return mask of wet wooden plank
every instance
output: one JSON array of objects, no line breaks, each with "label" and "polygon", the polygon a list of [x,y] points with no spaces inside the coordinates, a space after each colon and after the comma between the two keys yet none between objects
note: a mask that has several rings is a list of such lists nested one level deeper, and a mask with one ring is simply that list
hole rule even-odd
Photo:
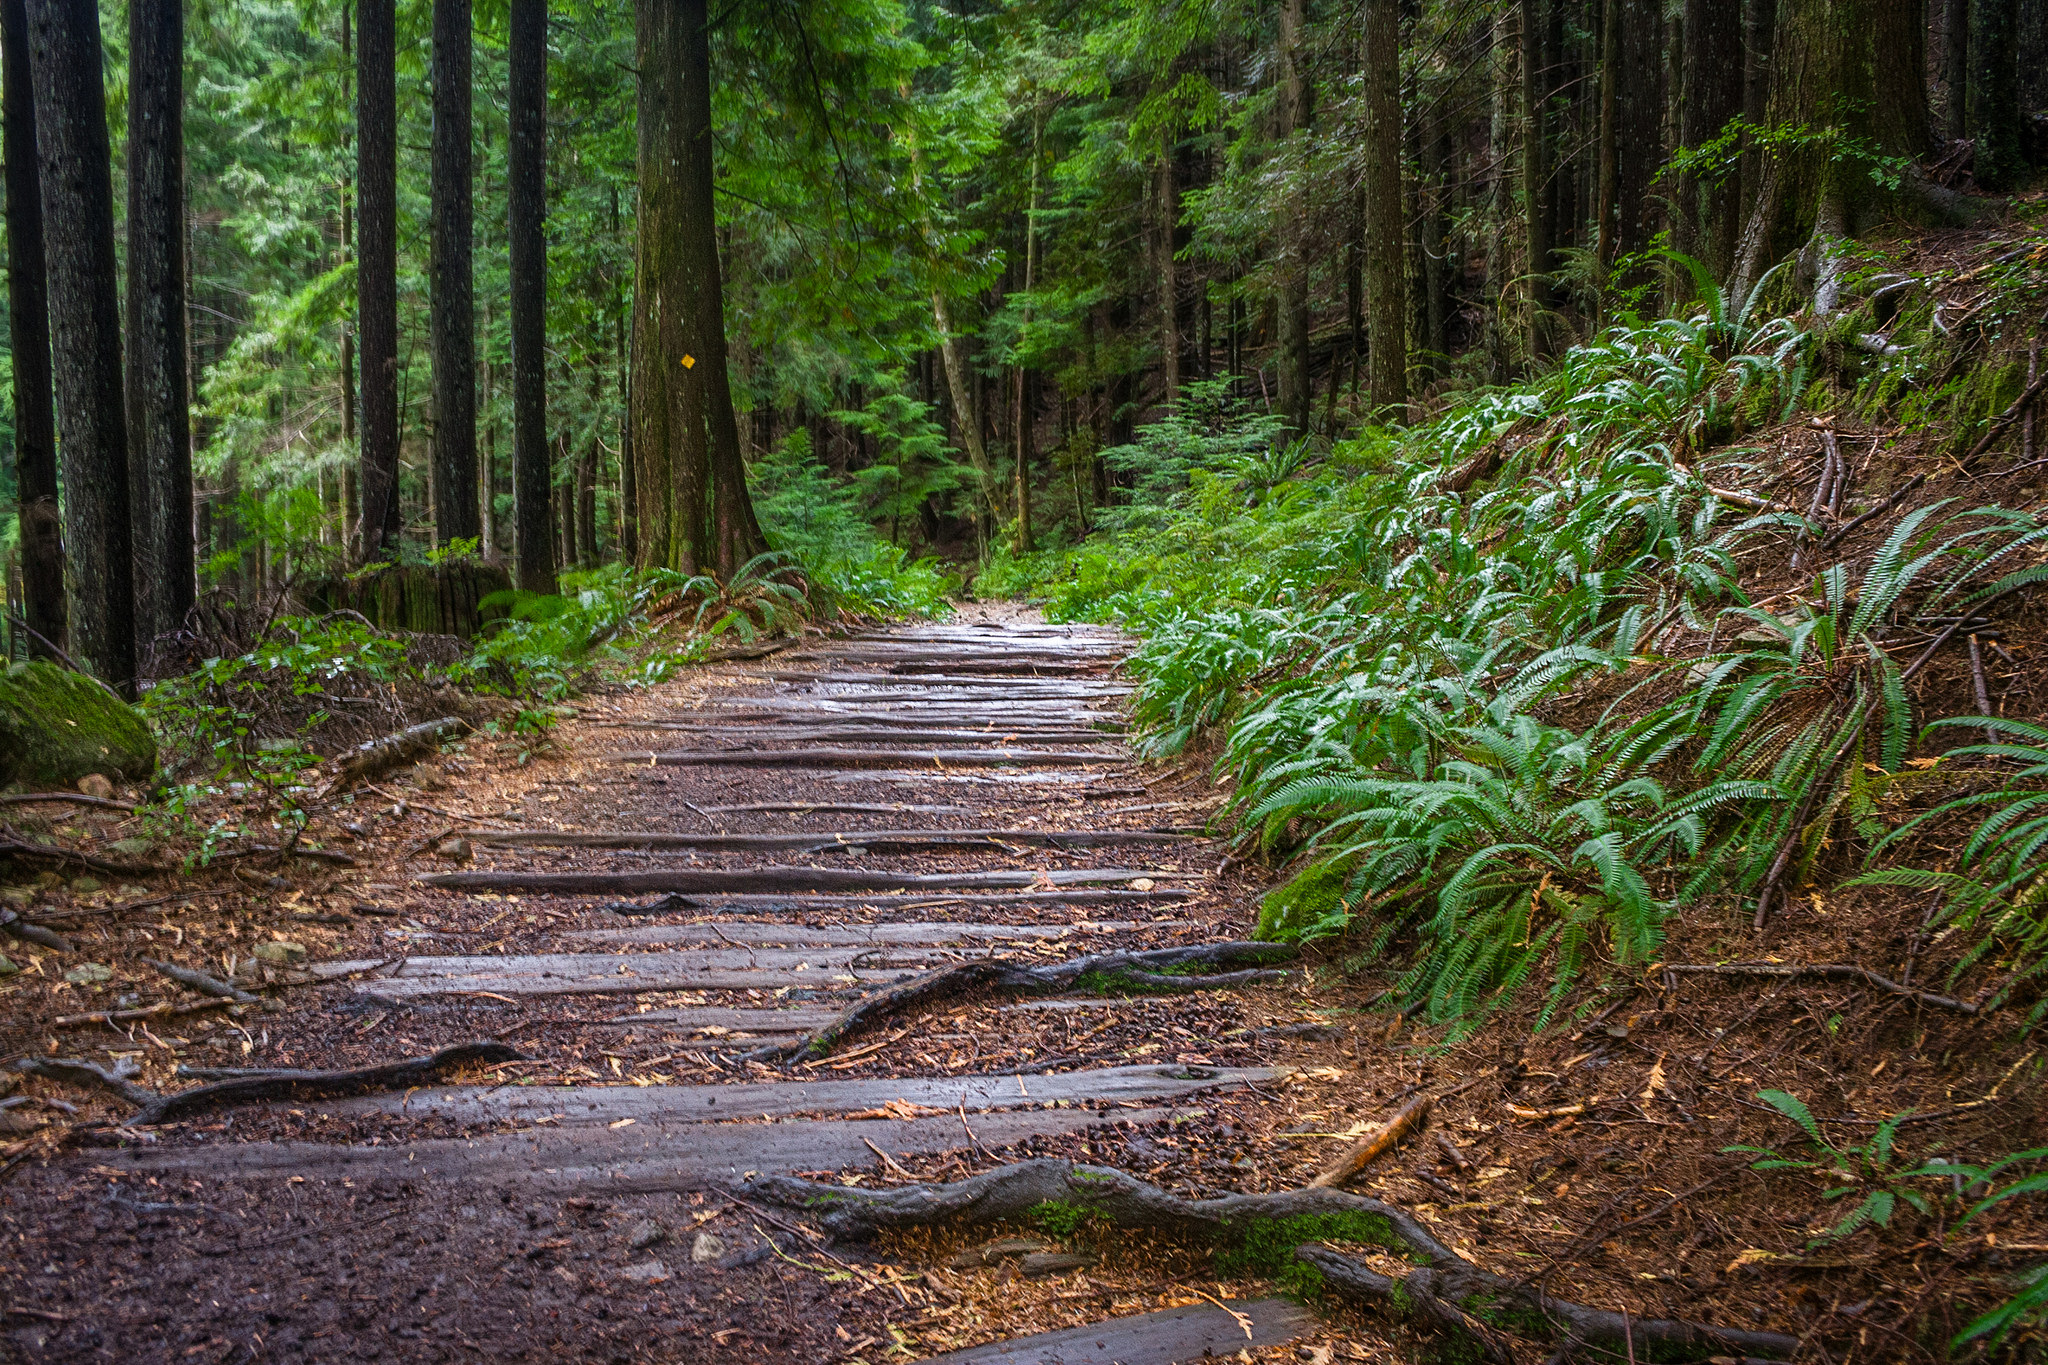
[{"label": "wet wooden plank", "polygon": [[1203,836],[1182,831],[1140,830],[916,829],[803,833],[710,833],[655,831],[524,830],[471,827],[454,831],[471,842],[497,847],[621,849],[638,848],[715,852],[812,853],[834,850],[860,850],[879,853],[966,849],[1001,849],[1003,844],[1060,849],[1202,842]]},{"label": "wet wooden plank", "polygon": [[1285,1299],[1226,1301],[1229,1311],[1210,1302],[1175,1308],[1048,1333],[1002,1341],[926,1358],[925,1365],[1185,1365],[1202,1360],[1232,1358],[1245,1348],[1282,1345],[1314,1331],[1319,1323],[1313,1311]]},{"label": "wet wooden plank", "polygon": [[1032,870],[914,874],[861,869],[772,866],[753,868],[674,868],[648,871],[540,873],[477,871],[421,874],[414,879],[418,885],[458,890],[507,891],[538,894],[745,893],[805,894],[813,892],[962,891],[982,889],[1056,889],[1063,886],[1112,886],[1137,880],[1184,880],[1201,874],[1127,868],[1046,871]]},{"label": "wet wooden plank", "polygon": [[924,909],[965,906],[972,909],[993,911],[1035,909],[1053,905],[1087,906],[1176,902],[1190,899],[1199,893],[1191,889],[1158,887],[1145,891],[1125,889],[1078,889],[980,894],[909,893],[868,895],[672,895],[642,904],[622,902],[603,907],[617,914],[797,914],[852,909],[883,913],[904,913]]},{"label": "wet wooden plank", "polygon": [[[395,999],[445,995],[547,996],[638,993],[661,990],[797,989],[836,991],[856,985],[889,982],[937,965],[987,956],[998,950],[989,946],[939,949],[903,945],[886,947],[820,946],[805,948],[727,948],[621,954],[609,953],[407,957],[396,969],[355,982],[357,992]],[[315,976],[330,979],[374,971],[378,959],[315,962],[306,968]]]},{"label": "wet wooden plank", "polygon": [[917,766],[941,767],[1014,767],[1127,766],[1132,760],[1124,754],[1022,749],[854,749],[820,746],[786,750],[693,750],[623,752],[604,756],[604,761],[642,766],[694,766],[831,768],[836,769]]},{"label": "wet wooden plank", "polygon": [[1179,927],[1191,922],[1085,921],[1068,924],[1004,924],[971,922],[891,923],[818,926],[799,923],[767,923],[659,925],[575,931],[561,936],[572,941],[641,944],[881,945],[886,944],[946,945],[1008,942],[1063,941],[1071,937],[1123,933],[1139,929]]}]

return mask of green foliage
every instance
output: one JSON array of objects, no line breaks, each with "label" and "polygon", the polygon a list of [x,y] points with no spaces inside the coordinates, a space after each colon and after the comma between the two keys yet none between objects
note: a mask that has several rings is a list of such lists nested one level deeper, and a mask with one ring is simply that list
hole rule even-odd
[{"label": "green foliage", "polygon": [[1321,1289],[1321,1274],[1313,1267],[1294,1259],[1294,1249],[1310,1242],[1406,1248],[1382,1216],[1353,1210],[1295,1215],[1278,1219],[1258,1219],[1222,1228],[1214,1267],[1219,1276],[1259,1276],[1271,1279],[1303,1297],[1311,1297]]},{"label": "green foliage", "polygon": [[1048,1235],[1062,1239],[1070,1237],[1079,1229],[1096,1216],[1096,1211],[1085,1205],[1069,1201],[1049,1201],[1042,1201],[1025,1212],[1032,1225]]}]

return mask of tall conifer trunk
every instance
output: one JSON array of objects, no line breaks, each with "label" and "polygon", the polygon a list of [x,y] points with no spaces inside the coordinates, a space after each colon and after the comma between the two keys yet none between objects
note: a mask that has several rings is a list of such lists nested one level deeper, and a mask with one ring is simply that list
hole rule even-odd
[{"label": "tall conifer trunk", "polygon": [[25,0],[0,0],[0,51],[3,109],[9,302],[16,471],[24,620],[34,634],[27,643],[30,658],[49,658],[64,645],[67,619],[51,374],[48,294],[41,191],[37,161],[36,125]]},{"label": "tall conifer trunk", "polygon": [[358,0],[357,79],[358,338],[360,343],[362,555],[370,561],[395,555],[400,534],[399,475],[399,420],[397,396],[396,205],[396,122],[394,0]]},{"label": "tall conifer trunk", "polygon": [[545,331],[547,272],[544,232],[546,112],[546,0],[510,0],[508,193],[509,211],[510,324],[514,431],[513,471],[518,586],[526,591],[551,594],[556,589],[555,560],[549,514],[550,466],[546,424]]},{"label": "tall conifer trunk", "polygon": [[1365,186],[1365,281],[1367,316],[1368,395],[1371,407],[1379,411],[1383,420],[1398,421],[1407,400],[1405,240],[1401,177],[1402,118],[1400,92],[1400,0],[1365,0],[1365,92],[1367,121]]},{"label": "tall conifer trunk", "polygon": [[2017,64],[2018,0],[1972,0],[1968,22],[1966,111],[1969,134],[1976,141],[1973,165],[1975,178],[1986,187],[2003,188],[2014,184],[2025,169],[2025,152],[2022,146]]},{"label": "tall conifer trunk", "polygon": [[128,318],[127,419],[132,450],[131,485],[137,639],[145,665],[152,640],[182,627],[196,596],[187,359],[182,57],[183,53],[183,0],[129,0],[127,311]]},{"label": "tall conifer trunk", "polygon": [[[1295,436],[1307,434],[1311,404],[1309,274],[1301,200],[1298,192],[1284,196],[1280,205],[1280,235],[1285,256],[1277,302],[1280,353],[1278,383],[1280,413]],[[1307,126],[1308,83],[1302,64],[1302,30],[1305,23],[1304,0],[1281,0],[1278,36],[1280,77],[1278,138],[1287,143]]]},{"label": "tall conifer trunk", "polygon": [[1550,214],[1547,198],[1551,190],[1549,169],[1546,106],[1549,78],[1543,51],[1544,20],[1542,0],[1520,0],[1520,38],[1523,130],[1522,185],[1528,288],[1528,351],[1533,358],[1548,354],[1548,313],[1552,303],[1550,280]]},{"label": "tall conifer trunk", "polygon": [[131,528],[130,467],[125,407],[109,146],[98,9],[93,0],[31,0],[28,13],[42,198],[46,220],[62,227],[46,237],[56,421],[63,467],[64,513],[70,596],[70,652],[113,686],[132,696],[137,675]]},{"label": "tall conifer trunk", "polygon": [[638,315],[636,322],[634,449],[638,460],[641,562],[729,578],[767,547],[748,497],[729,382],[715,213],[707,0],[639,0],[636,21],[639,109]]},{"label": "tall conifer trunk", "polygon": [[[1727,0],[1686,0],[1683,34],[1685,50],[1679,128],[1680,144],[1695,149],[1715,139],[1741,110],[1743,86],[1741,9]],[[1731,260],[1742,188],[1738,161],[1736,170],[1717,184],[1704,184],[1695,176],[1682,177],[1677,185],[1673,223],[1673,241],[1678,250],[1699,257],[1717,279],[1724,278]]]},{"label": "tall conifer trunk", "polygon": [[479,536],[475,402],[475,358],[472,253],[472,20],[470,0],[433,0],[433,89],[430,324],[436,421],[433,441],[436,528],[440,544]]}]

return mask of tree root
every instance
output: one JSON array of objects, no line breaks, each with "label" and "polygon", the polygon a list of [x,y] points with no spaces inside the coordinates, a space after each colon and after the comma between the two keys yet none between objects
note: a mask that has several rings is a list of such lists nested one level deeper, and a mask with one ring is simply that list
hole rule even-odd
[{"label": "tree root", "polygon": [[[860,1241],[884,1231],[944,1223],[972,1225],[1029,1221],[1051,1209],[1067,1220],[1074,1214],[1117,1228],[1149,1230],[1212,1243],[1239,1268],[1415,1315],[1470,1342],[1492,1361],[1512,1361],[1501,1333],[1593,1346],[1639,1344],[1662,1361],[1736,1352],[1788,1357],[1798,1345],[1790,1336],[1678,1321],[1638,1318],[1561,1301],[1485,1271],[1459,1255],[1405,1211],[1377,1200],[1325,1187],[1185,1200],[1112,1168],[1043,1159],[1013,1164],[950,1184],[863,1190],[774,1175],[743,1186],[747,1198],[809,1214],[837,1240]],[[1381,1246],[1417,1265],[1400,1278],[1382,1275],[1322,1243],[1325,1238]]]},{"label": "tree root", "polygon": [[1931,1007],[1947,1009],[1971,1015],[1980,1014],[1980,1007],[1974,1003],[1905,986],[1864,968],[1847,964],[1728,963],[1699,965],[1665,964],[1661,970],[1674,975],[1725,975],[1764,978],[1804,978],[1860,980],[1879,989]]},{"label": "tree root", "polygon": [[94,1086],[108,1090],[131,1104],[145,1106],[161,1098],[158,1093],[129,1079],[134,1074],[132,1060],[112,1072],[79,1058],[31,1058],[20,1059],[14,1066],[19,1071],[73,1084]]},{"label": "tree root", "polygon": [[264,1004],[259,997],[203,972],[154,959],[142,958],[140,960],[171,979],[205,995],[242,1004]]},{"label": "tree root", "polygon": [[866,995],[831,1024],[790,1041],[770,1044],[747,1055],[746,1060],[783,1061],[802,1055],[821,1056],[854,1035],[885,1020],[978,990],[994,990],[1018,993],[1053,993],[1085,986],[1101,992],[1125,985],[1148,991],[1186,991],[1230,988],[1285,979],[1286,971],[1254,969],[1199,976],[1169,974],[1156,969],[1199,965],[1214,966],[1240,962],[1270,963],[1292,959],[1295,950],[1289,945],[1241,941],[1135,952],[1089,955],[1050,965],[1030,965],[996,957],[959,964]]},{"label": "tree root", "polygon": [[150,1101],[126,1121],[128,1126],[162,1124],[215,1108],[269,1100],[299,1100],[340,1097],[435,1083],[448,1072],[470,1066],[524,1060],[524,1054],[500,1042],[472,1042],[442,1049],[428,1057],[349,1070],[324,1071],[278,1070],[246,1075],[165,1095],[151,1094]]},{"label": "tree root", "polygon": [[12,858],[71,866],[115,876],[132,877],[152,876],[175,870],[167,867],[107,859],[59,847],[34,844],[18,840],[0,840],[0,859]]},{"label": "tree root", "polygon": [[331,795],[349,784],[372,779],[393,768],[437,747],[444,738],[468,727],[468,723],[459,717],[449,716],[415,725],[361,745],[335,760],[332,776],[322,795]]}]

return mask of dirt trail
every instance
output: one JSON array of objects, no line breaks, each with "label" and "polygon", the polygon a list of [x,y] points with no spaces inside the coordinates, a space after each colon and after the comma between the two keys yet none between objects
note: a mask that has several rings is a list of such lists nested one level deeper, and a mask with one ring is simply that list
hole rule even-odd
[{"label": "dirt trail", "polygon": [[[222,1107],[54,1161],[16,1180],[5,1205],[22,1268],[0,1280],[10,1311],[2,1340],[23,1359],[906,1359],[1004,1336],[1002,1299],[1042,1299],[1032,1330],[1120,1319],[1099,1347],[1132,1364],[1196,1358],[1226,1342],[1289,1359],[1297,1341],[1341,1341],[1284,1302],[1259,1302],[1240,1323],[1209,1291],[1233,1292],[1180,1251],[1135,1240],[1113,1255],[1015,1246],[969,1268],[829,1245],[801,1220],[748,1197],[749,1183],[786,1174],[869,1189],[943,1178],[1049,1150],[1156,1170],[1157,1135],[1284,1086],[1308,1032],[1274,956],[1204,948],[1246,936],[1253,888],[1219,876],[1223,854],[1201,828],[1214,797],[1140,768],[1121,738],[1117,635],[995,612],[784,650],[771,660],[586,708],[553,761],[482,774],[430,807],[446,825],[368,878],[329,886],[377,926],[315,954],[285,1016],[245,1015],[231,1026],[262,1049],[222,1060],[315,1070],[392,1060],[481,1039],[511,1045],[523,1058],[384,1093],[322,1099],[311,1082],[269,1104]],[[1071,1334],[1018,1344],[1004,1359],[1093,1359]],[[185,1075],[220,1083],[242,1073],[185,1062]],[[1234,970],[1239,989],[1205,990],[1198,974]],[[864,1000],[898,1007],[849,1021],[843,1011]]]}]

